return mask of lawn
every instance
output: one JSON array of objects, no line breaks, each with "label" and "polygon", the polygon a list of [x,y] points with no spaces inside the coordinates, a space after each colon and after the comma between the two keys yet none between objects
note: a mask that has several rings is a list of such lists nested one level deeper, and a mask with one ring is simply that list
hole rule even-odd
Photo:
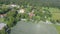
[{"label": "lawn", "polygon": [[58,34],[60,34],[60,25],[54,25],[56,28],[58,32]]},{"label": "lawn", "polygon": [[50,11],[52,15],[52,19],[55,20],[60,20],[60,9],[58,8],[53,8],[49,7],[49,9],[48,8],[48,7],[43,8],[45,7],[41,7],[44,9],[45,9],[49,10]]},{"label": "lawn", "polygon": [[49,8],[49,10],[52,14],[52,19],[56,20],[60,20],[60,9],[56,8]]},{"label": "lawn", "polygon": [[[56,8],[48,8],[50,9],[46,8],[44,9],[48,9],[51,13],[52,15],[52,19],[56,20],[60,20],[60,9]],[[60,25],[55,25],[54,23],[54,25],[56,28],[58,32],[58,34],[60,34]]]},{"label": "lawn", "polygon": [[[56,20],[60,20],[60,9],[56,8],[49,8],[49,12],[50,10],[52,14],[52,19]],[[59,34],[60,34],[60,25],[54,25],[56,28]]]}]

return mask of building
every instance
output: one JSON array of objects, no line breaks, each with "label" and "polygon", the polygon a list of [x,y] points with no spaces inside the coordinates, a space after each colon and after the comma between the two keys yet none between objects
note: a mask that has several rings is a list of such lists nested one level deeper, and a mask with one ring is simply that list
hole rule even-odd
[{"label": "building", "polygon": [[0,23],[0,30],[1,30],[7,25],[5,23]]},{"label": "building", "polygon": [[24,13],[26,11],[24,9],[20,9],[19,11],[18,9],[18,13]]},{"label": "building", "polygon": [[20,6],[18,5],[13,4],[9,5],[9,7],[14,8],[15,7],[20,8]]},{"label": "building", "polygon": [[34,15],[31,11],[31,13],[29,13],[29,18],[31,19],[35,14]]},{"label": "building", "polygon": [[34,15],[35,17],[34,11],[33,9],[32,12],[29,13],[29,17],[31,20]]},{"label": "building", "polygon": [[4,18],[6,15],[7,14],[0,14],[0,18]]}]

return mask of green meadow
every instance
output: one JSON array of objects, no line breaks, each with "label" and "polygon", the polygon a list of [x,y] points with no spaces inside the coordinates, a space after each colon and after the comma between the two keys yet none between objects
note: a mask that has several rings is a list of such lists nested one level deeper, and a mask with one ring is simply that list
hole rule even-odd
[{"label": "green meadow", "polygon": [[54,25],[56,28],[58,32],[58,34],[60,34],[60,25]]},{"label": "green meadow", "polygon": [[[51,11],[52,15],[52,19],[56,20],[54,21],[59,20],[60,22],[60,9],[56,8],[50,8],[49,10]],[[58,32],[58,34],[60,34],[60,25],[54,25],[56,28]]]},{"label": "green meadow", "polygon": [[52,15],[52,19],[56,20],[60,20],[60,9],[56,8],[50,8],[49,11],[51,11]]}]

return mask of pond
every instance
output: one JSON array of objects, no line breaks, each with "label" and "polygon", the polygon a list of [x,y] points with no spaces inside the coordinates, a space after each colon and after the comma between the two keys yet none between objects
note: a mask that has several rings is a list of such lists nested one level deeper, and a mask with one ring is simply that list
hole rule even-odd
[{"label": "pond", "polygon": [[13,27],[11,31],[11,34],[58,34],[56,29],[53,25],[49,24],[41,23],[43,22],[38,23],[28,22],[21,21],[17,23],[16,26]]}]

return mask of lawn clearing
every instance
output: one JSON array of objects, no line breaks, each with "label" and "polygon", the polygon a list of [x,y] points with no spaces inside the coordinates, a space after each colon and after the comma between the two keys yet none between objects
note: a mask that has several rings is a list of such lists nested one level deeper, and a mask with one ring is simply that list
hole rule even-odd
[{"label": "lawn clearing", "polygon": [[60,34],[60,25],[54,25],[56,28],[58,32],[58,34]]},{"label": "lawn clearing", "polygon": [[60,20],[60,9],[56,8],[49,8],[49,10],[52,14],[52,19],[56,20]]}]

